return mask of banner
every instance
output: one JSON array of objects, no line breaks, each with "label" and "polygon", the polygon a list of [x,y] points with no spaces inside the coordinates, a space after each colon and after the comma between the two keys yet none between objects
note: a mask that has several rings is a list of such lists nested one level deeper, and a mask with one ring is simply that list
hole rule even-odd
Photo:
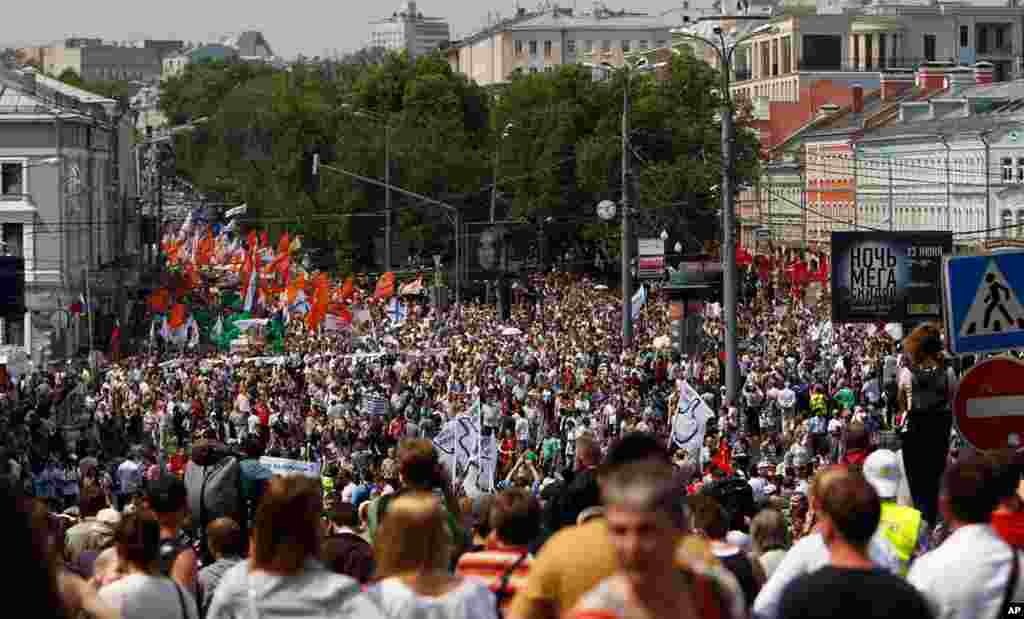
[{"label": "banner", "polygon": [[952,232],[860,232],[844,231],[832,233],[832,320],[839,323],[860,322],[910,322],[942,320],[942,257],[952,253]]},{"label": "banner", "polygon": [[480,447],[481,434],[479,417],[475,418],[465,413],[445,423],[434,440],[434,447],[438,450],[441,463],[446,467],[452,480],[457,482],[472,460],[479,463],[478,455]]},{"label": "banner", "polygon": [[320,479],[320,464],[317,462],[310,462],[265,456],[260,458],[259,463],[268,469],[275,475],[297,475],[304,476],[315,479]]},{"label": "banner", "polygon": [[702,470],[701,453],[705,438],[707,420],[713,416],[713,412],[696,391],[685,381],[678,381],[678,397],[677,411],[671,422],[671,441],[673,450],[685,450],[688,456],[688,461],[692,462],[698,472]]}]

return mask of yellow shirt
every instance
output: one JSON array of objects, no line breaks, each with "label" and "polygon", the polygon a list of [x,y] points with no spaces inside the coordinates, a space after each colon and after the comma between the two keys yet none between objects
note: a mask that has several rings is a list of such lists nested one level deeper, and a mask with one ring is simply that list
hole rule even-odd
[{"label": "yellow shirt", "polygon": [[[582,525],[568,527],[557,532],[547,541],[533,560],[525,583],[513,599],[506,615],[513,619],[556,619],[565,611],[572,609],[583,596],[606,578],[613,575],[618,569],[617,558],[609,537],[607,522],[602,518],[595,518]],[[677,560],[682,568],[695,560],[710,564],[718,564],[705,540],[691,536],[681,539],[677,553]]]}]

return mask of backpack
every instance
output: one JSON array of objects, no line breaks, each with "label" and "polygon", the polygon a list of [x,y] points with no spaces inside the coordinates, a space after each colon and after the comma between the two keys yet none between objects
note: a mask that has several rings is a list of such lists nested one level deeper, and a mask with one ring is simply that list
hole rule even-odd
[{"label": "backpack", "polygon": [[911,404],[910,409],[911,415],[919,415],[923,413],[941,412],[948,409],[948,380],[946,371],[944,367],[938,368],[917,368],[912,371]]},{"label": "backpack", "polygon": [[212,441],[198,441],[193,449],[192,459],[187,463],[184,478],[190,511],[196,516],[195,522],[205,556],[205,529],[208,524],[219,517],[231,517],[245,530],[247,526],[246,504],[242,487],[242,475],[239,456],[233,454],[222,444]]}]

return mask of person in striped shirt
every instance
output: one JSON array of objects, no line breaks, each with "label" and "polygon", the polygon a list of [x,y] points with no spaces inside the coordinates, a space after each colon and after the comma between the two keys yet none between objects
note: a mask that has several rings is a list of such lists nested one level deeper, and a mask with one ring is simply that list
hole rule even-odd
[{"label": "person in striped shirt", "polygon": [[526,490],[515,488],[500,492],[495,496],[489,515],[491,531],[483,550],[464,554],[457,563],[456,572],[459,576],[482,578],[495,594],[499,605],[503,610],[518,589],[525,581],[532,559],[530,547],[539,537],[541,530],[541,511],[537,499]]}]

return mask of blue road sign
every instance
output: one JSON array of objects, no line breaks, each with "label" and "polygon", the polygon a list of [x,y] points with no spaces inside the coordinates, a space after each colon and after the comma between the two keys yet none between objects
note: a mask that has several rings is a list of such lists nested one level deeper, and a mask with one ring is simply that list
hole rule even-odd
[{"label": "blue road sign", "polygon": [[946,304],[945,321],[950,351],[956,354],[968,354],[1024,348],[1024,305],[1020,302],[1024,291],[1024,252],[1014,251],[981,256],[964,256],[944,258],[943,281]]}]

